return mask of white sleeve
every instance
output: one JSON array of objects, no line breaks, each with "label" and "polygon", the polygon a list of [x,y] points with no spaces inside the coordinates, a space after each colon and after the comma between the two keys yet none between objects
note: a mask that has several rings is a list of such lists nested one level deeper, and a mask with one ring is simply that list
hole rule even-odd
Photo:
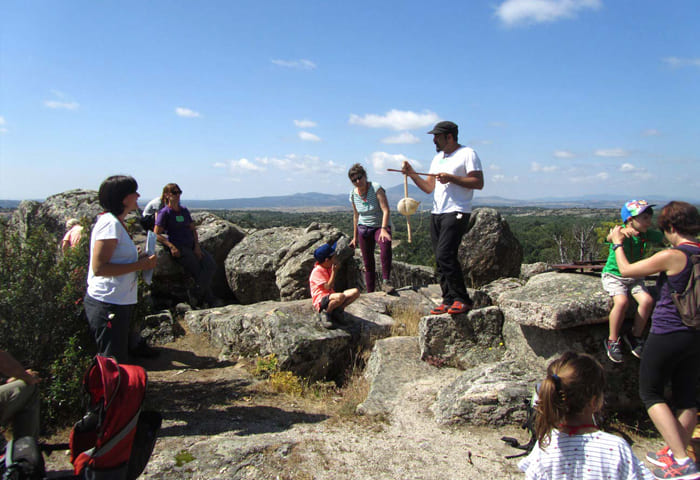
[{"label": "white sleeve", "polygon": [[480,160],[476,151],[473,150],[472,149],[465,162],[465,169],[467,173],[474,171],[482,171],[482,168]]},{"label": "white sleeve", "polygon": [[[117,230],[117,226],[116,222],[110,219],[103,216],[99,219],[94,228],[95,232],[95,240],[101,240],[118,239],[119,237]],[[106,215],[111,215],[109,214],[103,214]]]}]

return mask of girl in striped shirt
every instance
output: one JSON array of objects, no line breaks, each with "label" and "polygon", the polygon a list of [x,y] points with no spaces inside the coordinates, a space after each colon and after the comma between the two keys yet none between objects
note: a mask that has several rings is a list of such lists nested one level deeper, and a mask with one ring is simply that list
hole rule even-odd
[{"label": "girl in striped shirt", "polygon": [[547,370],[547,376],[538,389],[538,399],[535,407],[537,414],[535,425],[537,442],[531,453],[517,465],[529,480],[559,479],[568,480],[602,480],[606,479],[621,480],[651,480],[655,477],[635,456],[626,441],[614,435],[600,431],[596,425],[593,416],[602,409],[605,383],[603,368],[590,355],[567,352],[550,364]]}]

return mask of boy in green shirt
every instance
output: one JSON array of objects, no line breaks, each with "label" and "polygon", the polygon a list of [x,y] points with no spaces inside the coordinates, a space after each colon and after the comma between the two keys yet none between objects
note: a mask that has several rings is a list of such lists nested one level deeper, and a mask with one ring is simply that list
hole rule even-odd
[{"label": "boy in green shirt", "polygon": [[[631,200],[623,205],[621,209],[621,217],[624,224],[623,232],[626,238],[622,244],[610,244],[609,255],[601,277],[604,288],[613,299],[613,306],[609,315],[609,336],[605,343],[606,352],[611,361],[618,363],[622,362],[622,354],[619,336],[629,302],[628,291],[633,296],[638,305],[632,330],[624,336],[625,342],[634,356],[640,358],[644,345],[643,332],[653,308],[654,301],[644,285],[644,279],[623,277],[619,271],[614,251],[618,248],[623,248],[627,257],[631,263],[638,261],[644,256],[647,242],[662,243],[664,237],[662,232],[655,230],[649,230],[653,214],[653,206],[644,200]],[[612,239],[608,236],[608,243]]]}]

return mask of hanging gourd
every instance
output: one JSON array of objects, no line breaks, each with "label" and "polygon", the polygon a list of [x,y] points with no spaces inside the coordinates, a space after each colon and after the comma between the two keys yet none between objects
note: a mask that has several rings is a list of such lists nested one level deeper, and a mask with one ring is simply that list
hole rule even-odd
[{"label": "hanging gourd", "polygon": [[406,217],[408,240],[409,243],[412,243],[412,239],[410,221],[410,216],[415,214],[420,204],[420,202],[408,196],[408,176],[404,174],[404,197],[398,202],[397,209],[400,214]]}]

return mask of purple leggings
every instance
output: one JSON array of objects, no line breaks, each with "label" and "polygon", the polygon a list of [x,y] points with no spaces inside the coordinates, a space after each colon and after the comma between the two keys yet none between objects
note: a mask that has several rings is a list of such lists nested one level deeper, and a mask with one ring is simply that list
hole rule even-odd
[{"label": "purple leggings", "polygon": [[[370,227],[362,225],[358,225],[358,241],[362,256],[365,269],[365,279],[367,292],[375,292],[375,279],[376,277],[374,252],[376,243],[379,243],[383,280],[388,282],[391,277],[392,249],[391,241],[379,241],[379,236],[381,231],[381,227]],[[387,230],[391,235],[391,226]]]}]

